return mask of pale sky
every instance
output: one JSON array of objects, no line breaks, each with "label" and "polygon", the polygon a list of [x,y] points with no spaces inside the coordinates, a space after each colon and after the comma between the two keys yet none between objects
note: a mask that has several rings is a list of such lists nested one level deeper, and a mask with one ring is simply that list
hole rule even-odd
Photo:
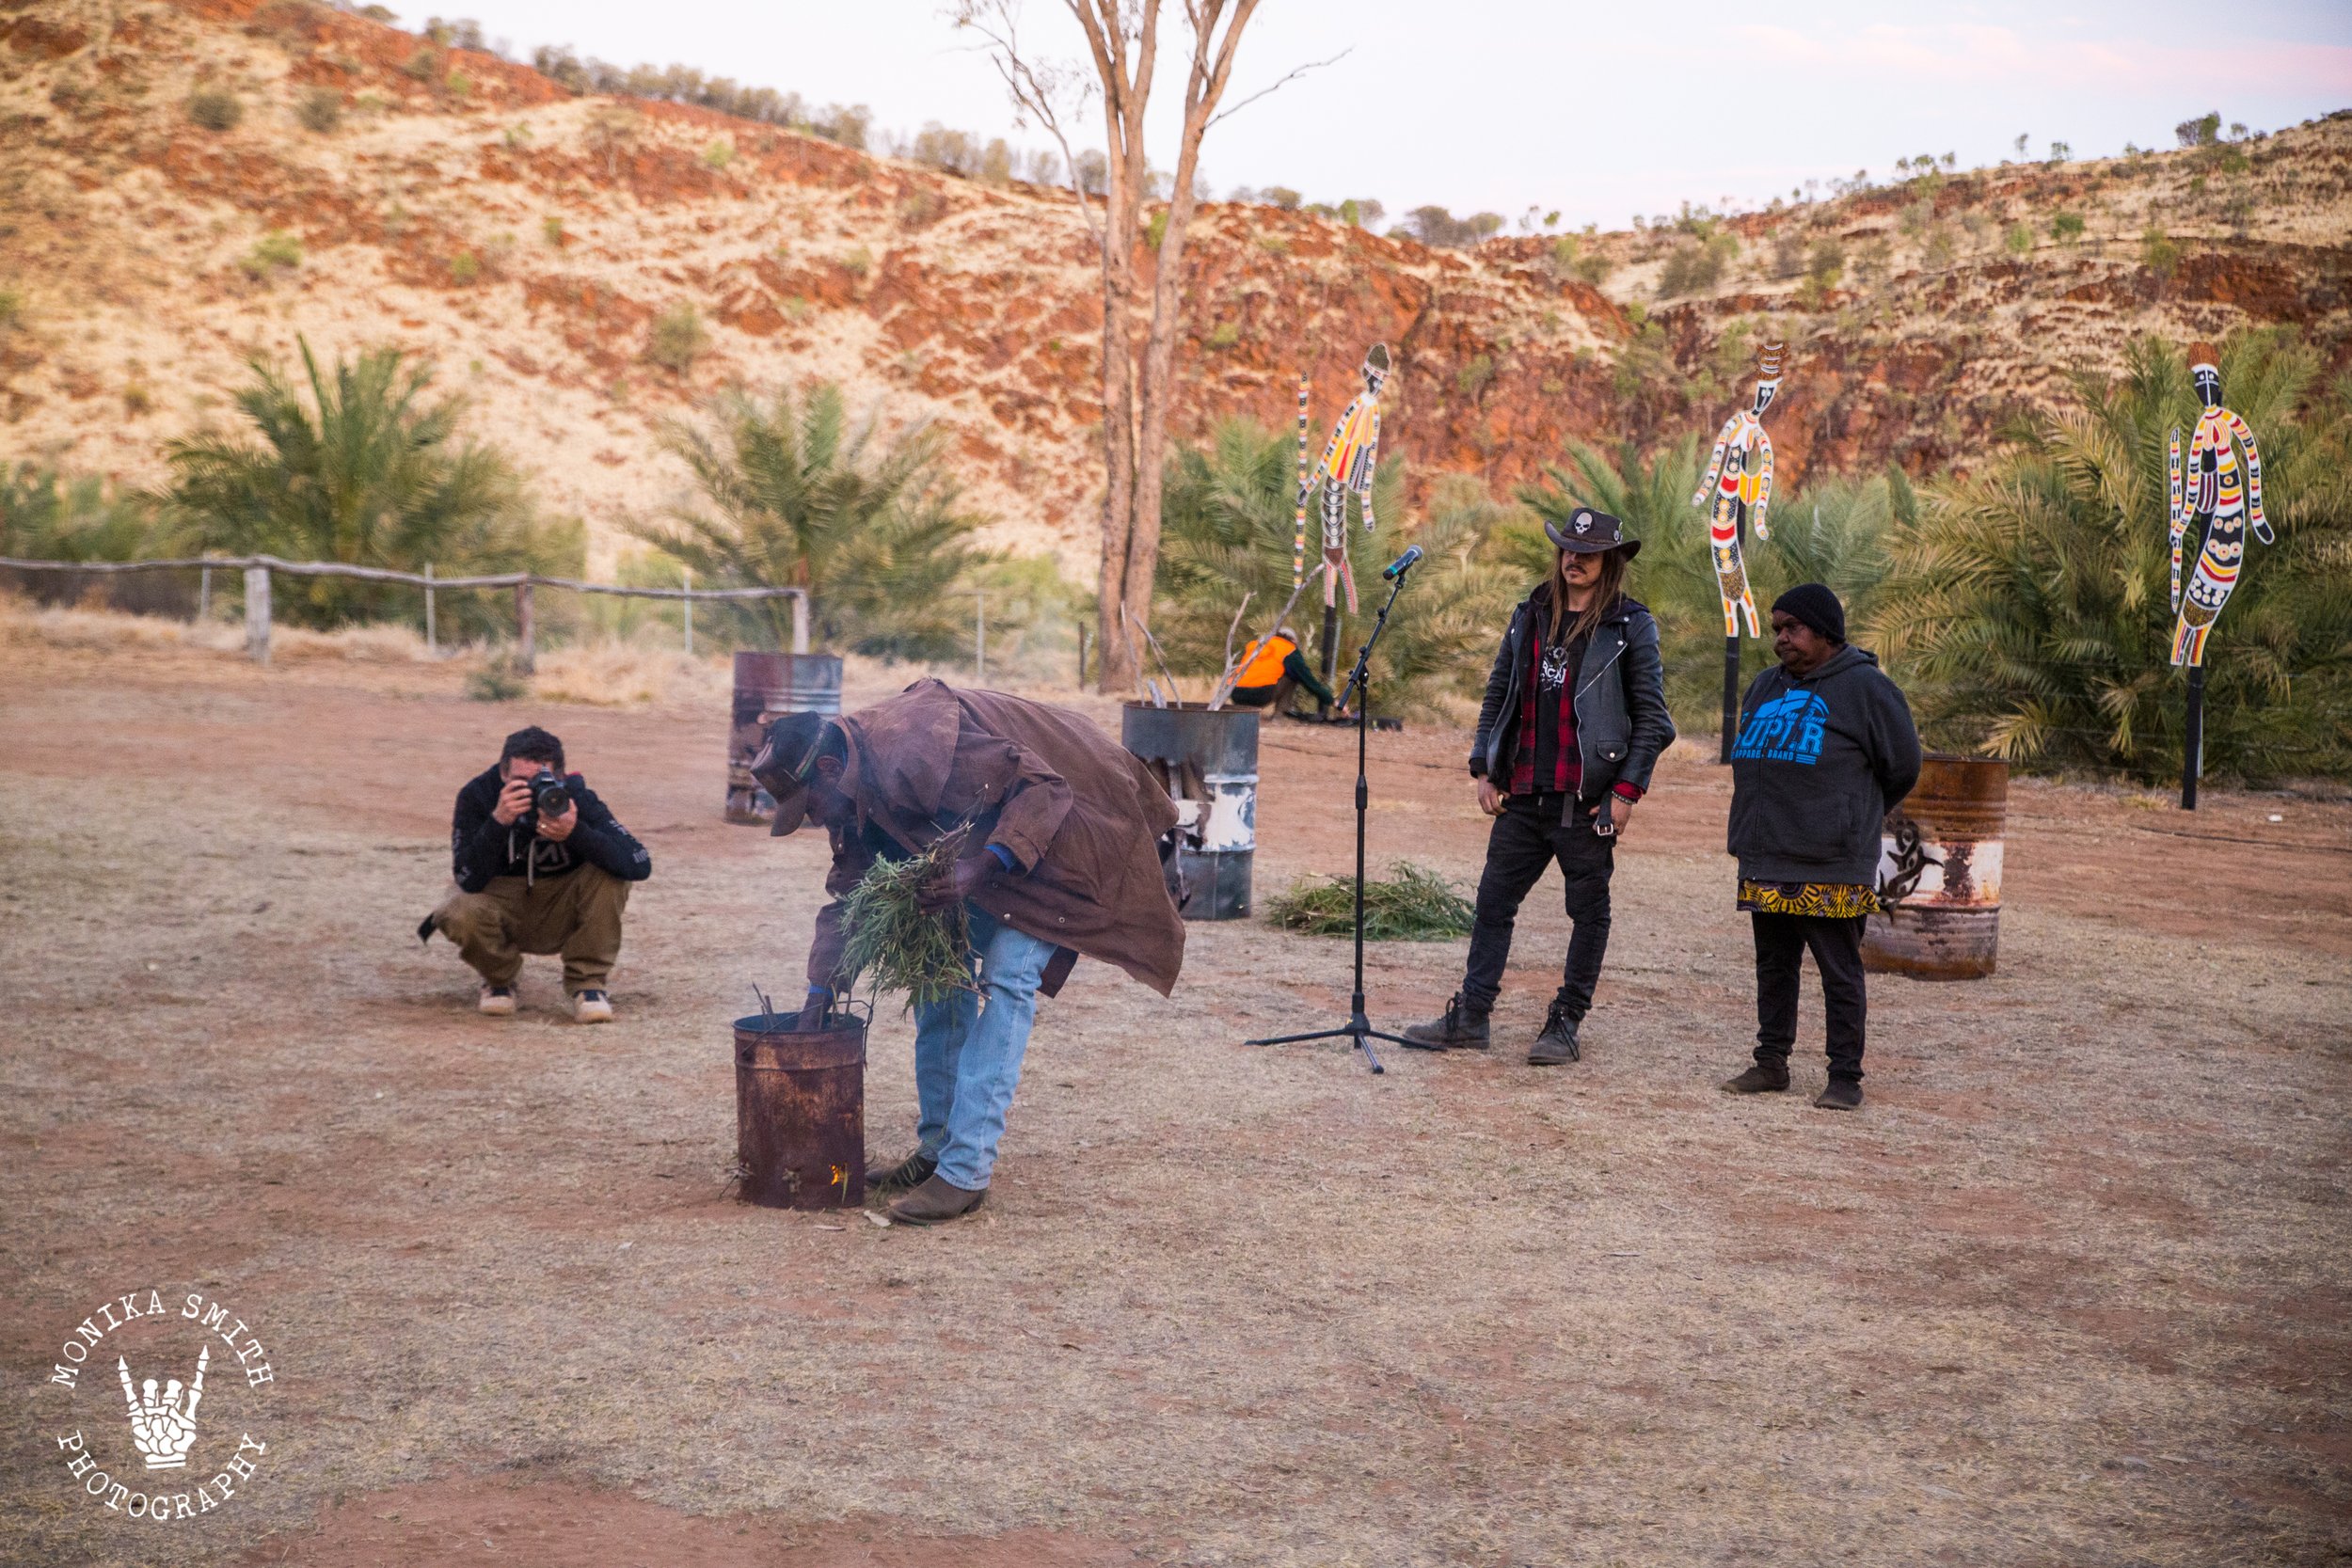
[{"label": "pale sky", "polygon": [[[1607,228],[1692,202],[1757,204],[1807,180],[1887,171],[1897,157],[1956,151],[1962,166],[1999,162],[2025,132],[2038,158],[2058,139],[2082,157],[2173,143],[2174,123],[2206,111],[2266,131],[2352,105],[2352,5],[2344,0],[2092,0],[2079,4],[1992,0],[1939,6],[1792,0],[1769,8],[1695,0],[1677,6],[1531,0],[1264,0],[1242,45],[1230,103],[1308,61],[1353,51],[1213,129],[1202,166],[1218,197],[1236,185],[1290,185],[1314,200],[1376,197],[1394,216],[1424,202],[1516,217],[1531,205]],[[944,19],[939,0],[444,0],[524,56],[538,43],[563,43],[617,64],[679,64],[826,102],[869,104],[877,126],[911,132],[929,120],[1042,148],[1042,134],[1018,131],[995,71]],[[1024,27],[1043,53],[1076,56],[1077,33],[1058,0],[1025,0]],[[1154,101],[1168,111],[1150,143],[1156,166],[1171,166],[1180,69],[1171,47]],[[1181,44],[1181,4],[1165,0],[1168,28]]]}]

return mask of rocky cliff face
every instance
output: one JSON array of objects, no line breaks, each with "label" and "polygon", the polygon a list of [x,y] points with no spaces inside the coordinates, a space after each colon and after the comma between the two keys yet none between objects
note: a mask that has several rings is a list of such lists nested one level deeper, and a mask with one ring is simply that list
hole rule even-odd
[{"label": "rocky cliff face", "polygon": [[[473,433],[507,444],[536,475],[546,503],[586,518],[599,566],[626,546],[618,524],[679,498],[683,472],[658,450],[658,430],[723,387],[833,377],[893,422],[930,418],[951,431],[974,500],[997,515],[996,543],[1057,553],[1080,580],[1091,578],[1099,309],[1088,237],[1066,194],[1016,183],[993,187],[675,104],[576,98],[530,70],[296,0],[35,1],[0,11],[0,287],[17,297],[0,339],[0,454],[152,482],[163,439],[222,417],[248,355],[290,360],[297,334],[326,355],[393,342],[430,356],[474,403]],[[1271,207],[1210,205],[1195,230],[1180,435],[1236,412],[1285,424],[1305,370],[1324,422],[1351,392],[1364,346],[1385,339],[1398,354],[1384,422],[1387,448],[1410,459],[1417,489],[1449,470],[1508,485],[1560,459],[1565,442],[1707,435],[1743,396],[1753,343],[1787,337],[1792,364],[1771,420],[1783,473],[1968,464],[2014,411],[2052,402],[2073,368],[2113,369],[2131,333],[2216,337],[2246,323],[2286,325],[2341,365],[2352,352],[2352,119],[2341,117],[2231,148],[1946,175],[1690,229],[1494,240],[1471,251],[1437,250]],[[657,322],[686,306],[705,340],[689,363],[658,348]],[[208,130],[190,112],[201,94],[233,98],[237,123]]]}]

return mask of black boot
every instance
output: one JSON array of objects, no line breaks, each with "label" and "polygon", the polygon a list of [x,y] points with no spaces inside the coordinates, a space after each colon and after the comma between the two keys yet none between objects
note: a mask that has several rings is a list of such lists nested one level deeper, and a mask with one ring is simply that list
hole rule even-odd
[{"label": "black boot", "polygon": [[1441,1018],[1431,1022],[1408,1025],[1402,1032],[1402,1038],[1413,1049],[1438,1051],[1453,1049],[1486,1050],[1490,1044],[1487,1011],[1470,1011],[1458,991],[1449,1002]]},{"label": "black boot", "polygon": [[1788,1069],[1785,1060],[1769,1065],[1759,1060],[1737,1076],[1723,1083],[1720,1087],[1726,1092],[1742,1095],[1786,1091],[1789,1085]]},{"label": "black boot", "polygon": [[1547,1066],[1577,1062],[1581,1059],[1578,1021],[1568,1017],[1564,1004],[1555,1000],[1549,1011],[1544,1028],[1531,1048],[1527,1059],[1530,1065]]},{"label": "black boot", "polygon": [[865,1176],[867,1193],[889,1196],[919,1187],[934,1174],[937,1163],[935,1157],[918,1148],[898,1162],[880,1163],[868,1166]]},{"label": "black boot", "polygon": [[1818,1108],[1839,1110],[1858,1110],[1865,1100],[1859,1080],[1844,1077],[1832,1077],[1813,1103]]}]

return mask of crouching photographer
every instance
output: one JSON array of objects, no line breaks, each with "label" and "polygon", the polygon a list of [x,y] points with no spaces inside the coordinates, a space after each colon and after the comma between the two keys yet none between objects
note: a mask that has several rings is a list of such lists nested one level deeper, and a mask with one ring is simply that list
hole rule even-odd
[{"label": "crouching photographer", "polygon": [[581,774],[566,772],[562,742],[535,725],[507,736],[498,764],[466,784],[456,799],[452,837],[455,891],[418,929],[423,941],[437,928],[459,947],[461,958],[482,976],[479,1008],[485,1016],[509,1016],[516,1010],[516,984],[525,954],[562,955],[564,985],[577,1022],[589,1024],[612,1019],[608,979],[622,944],[622,919],[631,884],[650,877],[650,855],[585,784]]}]

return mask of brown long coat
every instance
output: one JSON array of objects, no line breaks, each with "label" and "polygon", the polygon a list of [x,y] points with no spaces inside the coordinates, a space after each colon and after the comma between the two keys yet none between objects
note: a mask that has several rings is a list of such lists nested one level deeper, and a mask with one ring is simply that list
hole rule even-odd
[{"label": "brown long coat", "polygon": [[997,692],[952,689],[937,679],[924,679],[896,697],[838,720],[850,745],[839,787],[859,806],[861,823],[830,832],[834,859],[825,887],[834,897],[818,914],[807,976],[812,987],[834,984],[844,940],[840,902],[874,861],[864,829],[868,822],[911,852],[969,820],[968,858],[1001,843],[1020,870],[993,879],[974,902],[1016,930],[1117,966],[1166,995],[1181,970],[1185,931],[1165,884],[1155,844],[1177,821],[1173,803],[1141,763],[1080,715]]}]

